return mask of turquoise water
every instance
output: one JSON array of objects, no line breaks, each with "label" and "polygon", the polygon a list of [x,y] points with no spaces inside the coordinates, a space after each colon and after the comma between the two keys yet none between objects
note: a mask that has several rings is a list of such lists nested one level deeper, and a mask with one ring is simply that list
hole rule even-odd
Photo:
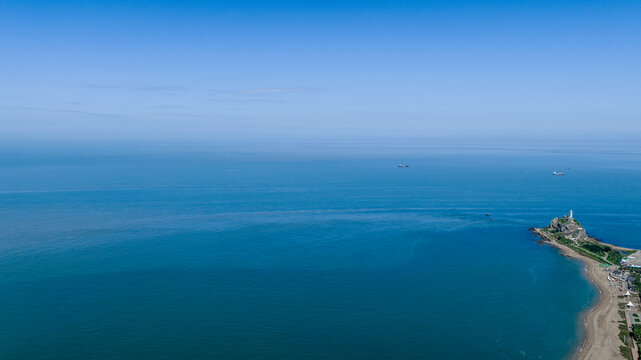
[{"label": "turquoise water", "polygon": [[[537,246],[527,228],[542,225],[572,209],[591,234],[616,244],[641,247],[641,155],[636,152],[571,152],[520,150],[421,149],[399,156],[349,155],[314,155],[207,153],[104,154],[76,155],[5,152],[0,162],[0,357],[10,359],[480,359],[562,359],[580,340],[579,314],[593,303],[596,292],[581,275],[581,264],[558,255],[554,249]],[[565,170],[565,177],[551,177],[552,170]],[[396,168],[398,161],[412,164],[409,168]]]}]

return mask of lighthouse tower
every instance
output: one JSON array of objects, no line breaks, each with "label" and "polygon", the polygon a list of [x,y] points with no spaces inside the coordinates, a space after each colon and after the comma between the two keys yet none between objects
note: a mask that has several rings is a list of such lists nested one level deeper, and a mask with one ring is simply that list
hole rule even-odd
[{"label": "lighthouse tower", "polygon": [[573,219],[573,210],[570,210],[569,219]]}]

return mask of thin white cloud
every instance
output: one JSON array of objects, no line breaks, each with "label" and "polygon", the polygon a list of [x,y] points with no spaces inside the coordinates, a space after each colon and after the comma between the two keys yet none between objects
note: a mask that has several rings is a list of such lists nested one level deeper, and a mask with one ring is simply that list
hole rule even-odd
[{"label": "thin white cloud", "polygon": [[281,88],[257,88],[241,89],[219,90],[215,90],[210,92],[210,96],[215,96],[220,94],[235,95],[246,95],[251,96],[272,95],[280,94],[297,93],[302,93],[315,91],[315,88],[301,87],[283,87]]},{"label": "thin white cloud", "polygon": [[314,90],[310,88],[300,88],[260,88],[241,90],[237,93],[249,95],[263,95],[276,94],[293,93],[297,93],[310,92]]},{"label": "thin white cloud", "polygon": [[178,105],[162,105],[158,106],[154,106],[155,108],[164,109],[186,109],[187,107],[188,106]]},{"label": "thin white cloud", "polygon": [[284,87],[280,88],[257,88],[241,89],[219,90],[210,91],[209,94],[211,101],[223,103],[254,103],[258,102],[271,103],[280,103],[285,102],[279,97],[272,97],[272,95],[303,93],[315,91],[313,88],[301,87]]},{"label": "thin white cloud", "polygon": [[237,103],[241,104],[258,103],[282,103],[285,101],[272,99],[263,98],[249,97],[244,97],[232,98],[228,97],[224,98],[212,97],[211,101],[221,103]]},{"label": "thin white cloud", "polygon": [[107,113],[100,113],[84,111],[80,110],[68,109],[53,108],[37,107],[19,106],[14,109],[25,111],[47,112],[64,113],[73,113],[93,116],[97,117],[110,118],[121,118],[126,116],[117,114]]},{"label": "thin white cloud", "polygon": [[142,91],[147,92],[168,93],[185,92],[187,89],[183,87],[177,86],[154,85],[150,86],[132,86],[116,85],[94,84],[89,84],[82,87],[89,89],[114,89],[119,90]]}]

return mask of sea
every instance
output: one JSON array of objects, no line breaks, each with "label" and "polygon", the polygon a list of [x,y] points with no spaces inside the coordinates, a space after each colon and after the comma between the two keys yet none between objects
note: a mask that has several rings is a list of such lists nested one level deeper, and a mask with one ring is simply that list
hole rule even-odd
[{"label": "sea", "polygon": [[582,263],[559,255],[557,250],[538,244],[528,228],[541,227],[571,210],[591,235],[617,245],[641,248],[641,149],[623,147],[591,147],[418,145],[368,149],[344,144],[324,147],[299,145],[290,150],[278,147],[263,150],[213,147],[114,148],[68,147],[61,149],[2,148],[0,160],[0,358],[17,360],[48,359],[266,359],[563,359],[577,349],[584,335],[582,317],[598,298],[598,291],[586,280]]}]

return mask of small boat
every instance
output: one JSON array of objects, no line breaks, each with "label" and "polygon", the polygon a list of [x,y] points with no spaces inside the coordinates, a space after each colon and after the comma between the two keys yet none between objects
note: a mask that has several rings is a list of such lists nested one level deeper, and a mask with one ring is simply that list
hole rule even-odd
[{"label": "small boat", "polygon": [[398,167],[401,168],[406,168],[410,166],[407,164],[398,164]]},{"label": "small boat", "polygon": [[562,172],[558,172],[554,171],[553,174],[553,176],[557,176],[566,175]]}]

